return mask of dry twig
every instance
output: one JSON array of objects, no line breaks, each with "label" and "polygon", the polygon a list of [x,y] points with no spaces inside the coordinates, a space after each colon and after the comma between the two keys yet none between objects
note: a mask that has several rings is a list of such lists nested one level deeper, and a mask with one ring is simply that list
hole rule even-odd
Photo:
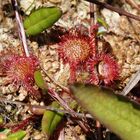
[{"label": "dry twig", "polygon": [[[33,105],[21,102],[17,101],[6,100],[8,99],[1,97],[0,98],[0,102],[8,103],[11,104],[15,104],[19,106],[28,106],[30,108],[42,109],[47,110],[53,111],[57,112],[71,115],[71,113],[65,110],[59,109],[53,108],[55,107],[47,106]],[[89,118],[93,118],[90,114],[86,114],[78,113],[75,112],[78,118],[86,118],[84,117]]]},{"label": "dry twig", "polygon": [[125,0],[126,2],[134,8],[136,8],[139,12],[140,10],[140,8],[138,4],[133,0]]},{"label": "dry twig", "polygon": [[116,12],[120,14],[121,15],[123,15],[136,20],[140,21],[140,17],[127,12],[119,8],[115,7],[112,6],[106,3],[95,0],[86,0],[86,1],[96,4],[100,6],[108,9]]}]

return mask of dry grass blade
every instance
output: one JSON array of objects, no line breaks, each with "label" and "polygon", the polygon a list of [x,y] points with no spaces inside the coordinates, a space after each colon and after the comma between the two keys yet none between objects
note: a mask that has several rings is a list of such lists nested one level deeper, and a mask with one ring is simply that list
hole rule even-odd
[{"label": "dry grass blade", "polygon": [[135,85],[139,82],[140,78],[140,70],[138,70],[132,77],[126,86],[120,94],[123,95],[127,95]]},{"label": "dry grass blade", "polygon": [[23,25],[18,12],[18,4],[16,0],[11,0],[15,13],[16,20],[18,27],[19,35],[22,42],[25,53],[28,58],[30,54],[29,53],[27,44],[26,37]]}]

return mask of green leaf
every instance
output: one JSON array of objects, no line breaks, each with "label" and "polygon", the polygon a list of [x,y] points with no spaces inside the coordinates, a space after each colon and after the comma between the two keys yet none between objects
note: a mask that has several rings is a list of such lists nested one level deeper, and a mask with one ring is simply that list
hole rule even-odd
[{"label": "green leaf", "polygon": [[104,26],[106,28],[108,28],[108,24],[106,23],[104,19],[101,18],[97,18],[97,22]]},{"label": "green leaf", "polygon": [[24,21],[24,27],[26,31],[26,34],[29,35],[36,35],[40,33],[50,27],[61,17],[62,13],[60,9],[61,8],[55,7],[45,7],[41,8],[33,12],[27,17],[26,18]]},{"label": "green leaf", "polygon": [[6,140],[21,140],[25,137],[26,133],[25,131],[21,130],[18,131],[14,133],[10,134]]},{"label": "green leaf", "polygon": [[4,134],[8,135],[11,131],[10,129],[3,129],[5,130],[1,129],[0,130],[0,134]]},{"label": "green leaf", "polygon": [[3,124],[3,118],[4,117],[0,116],[0,124]]},{"label": "green leaf", "polygon": [[140,105],[137,104],[131,101],[127,98],[123,96],[119,95],[117,95],[112,91],[108,89],[103,88],[99,88],[95,86],[89,85],[76,84],[72,86],[71,85],[71,89],[75,97],[75,98],[81,106],[88,110],[92,115],[104,125],[119,136],[124,140],[133,140],[140,139]]},{"label": "green leaf", "polygon": [[46,84],[42,76],[41,71],[37,70],[39,71],[35,71],[34,74],[34,76],[35,82],[39,88],[44,89],[48,88],[46,86]]},{"label": "green leaf", "polygon": [[[52,111],[46,110],[43,116],[42,121],[42,131],[46,133],[48,136],[49,137],[54,131],[55,130],[62,119],[64,114],[62,113],[60,113]],[[57,109],[60,109],[60,107],[58,103],[54,101],[51,106]]]}]

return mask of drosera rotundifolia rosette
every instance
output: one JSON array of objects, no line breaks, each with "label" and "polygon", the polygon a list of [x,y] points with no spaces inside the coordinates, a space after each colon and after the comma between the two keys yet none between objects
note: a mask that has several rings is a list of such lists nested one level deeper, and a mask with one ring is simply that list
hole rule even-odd
[{"label": "drosera rotundifolia rosette", "polygon": [[102,52],[98,53],[97,48],[97,35],[98,27],[100,27],[96,24],[91,27],[89,32],[87,33],[88,32],[81,33],[80,27],[79,29],[75,28],[70,29],[68,32],[60,37],[60,41],[58,45],[58,50],[59,58],[62,59],[63,63],[66,64],[68,63],[70,67],[70,74],[69,83],[73,83],[76,82],[77,71],[81,70],[81,73],[83,70],[88,72],[89,76],[85,82],[91,84],[99,85],[101,83],[108,85],[112,84],[115,80],[118,80],[120,71],[119,66],[117,62],[113,57],[111,54],[106,54],[108,53]]}]

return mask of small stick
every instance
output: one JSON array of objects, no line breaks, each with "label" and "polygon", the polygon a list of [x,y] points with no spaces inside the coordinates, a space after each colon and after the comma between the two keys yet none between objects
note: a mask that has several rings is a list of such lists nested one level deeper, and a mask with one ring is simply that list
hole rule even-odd
[{"label": "small stick", "polygon": [[98,42],[97,35],[97,30],[93,29],[93,27],[97,25],[97,6],[95,4],[91,3],[90,4],[90,22],[89,35],[90,35],[92,39],[91,43],[92,41],[92,44],[94,44],[96,48],[96,52],[98,49],[98,45],[97,40]]},{"label": "small stick", "polygon": [[115,7],[112,6],[106,3],[98,1],[99,0],[85,0],[87,1],[95,4],[106,8],[110,10],[114,11],[120,14],[121,15],[123,15],[136,20],[140,21],[140,17],[127,12],[119,8]]},{"label": "small stick", "polygon": [[[67,111],[68,111],[71,116],[75,118],[79,118],[78,117],[77,113],[68,106],[68,105],[64,100],[64,99],[59,96],[53,89],[48,89],[48,93],[51,97],[57,101],[58,101],[59,104]],[[77,122],[86,133],[90,131],[90,130],[89,126],[84,124],[82,121],[78,120],[77,121]],[[83,121],[85,118],[86,117],[83,117]]]},{"label": "small stick", "polygon": [[64,133],[64,127],[60,132],[58,139],[59,140],[65,140],[65,134],[64,136],[65,131]]},{"label": "small stick", "polygon": [[121,93],[118,93],[125,96],[126,95],[131,91],[131,88],[132,90],[134,86],[139,82],[140,78],[140,70],[138,70],[131,78],[130,80]]},{"label": "small stick", "polygon": [[61,85],[55,81],[55,80],[50,77],[43,67],[41,67],[41,68],[47,77],[53,84],[61,89],[67,93],[70,94],[70,90],[66,87],[62,85]]},{"label": "small stick", "polygon": [[[14,104],[20,106],[18,105],[24,106],[28,106],[30,108],[42,109],[47,110],[58,112],[62,113],[69,114],[71,115],[72,114],[68,112],[68,111],[60,109],[57,109],[50,106],[45,106],[35,105],[27,104],[22,102],[16,101],[7,100],[6,98],[0,97],[0,102],[6,102],[4,103]],[[93,118],[90,114],[86,114],[78,113],[74,112],[77,114],[78,118],[85,118],[83,117],[89,118]]]},{"label": "small stick", "polygon": [[[95,4],[91,3],[90,4],[90,28],[94,25],[97,24],[97,8]],[[96,126],[97,138],[98,140],[102,140],[102,137],[101,126],[100,122],[96,120]],[[97,38],[95,35],[96,41],[95,39],[96,43],[96,48],[97,46]],[[92,33],[92,32],[90,29],[90,36]]]},{"label": "small stick", "polygon": [[90,24],[92,27],[95,23],[96,25],[95,16],[95,4],[91,3],[90,3]]},{"label": "small stick", "polygon": [[96,121],[96,125],[97,137],[98,140],[102,140],[102,134],[101,125],[99,121]]},{"label": "small stick", "polygon": [[23,25],[19,15],[18,8],[18,4],[16,0],[11,0],[15,13],[16,21],[18,25],[19,35],[20,38],[22,42],[25,53],[25,54],[28,58],[30,55],[28,49],[26,37]]}]

